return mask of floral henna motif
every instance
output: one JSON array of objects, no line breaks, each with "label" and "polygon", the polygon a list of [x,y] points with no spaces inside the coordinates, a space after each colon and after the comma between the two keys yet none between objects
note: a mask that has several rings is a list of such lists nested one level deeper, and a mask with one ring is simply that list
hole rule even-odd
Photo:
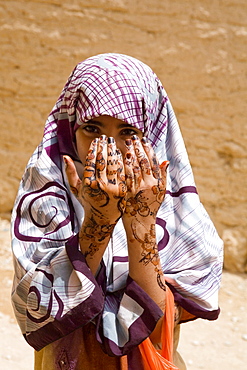
[{"label": "floral henna motif", "polygon": [[132,226],[133,234],[135,238],[141,245],[143,251],[142,251],[141,255],[143,256],[140,261],[141,262],[145,265],[151,263],[155,266],[157,266],[159,262],[159,256],[156,243],[155,236],[155,224],[150,224],[150,229],[147,233],[146,232],[142,238],[138,236],[137,227],[136,223],[132,222]]},{"label": "floral henna motif", "polygon": [[137,213],[141,216],[144,217],[148,217],[146,216],[150,215],[150,209],[147,203],[143,200],[142,196],[144,192],[142,190],[138,192],[135,197],[131,197],[127,199],[125,212],[131,216],[135,216]]},{"label": "floral henna motif", "polygon": [[[115,222],[114,224],[108,224],[101,216],[97,222],[95,219],[93,215],[92,215],[82,227],[80,234],[79,239],[84,240],[90,240],[91,242],[89,246],[87,251],[84,253],[85,257],[89,256],[92,257],[100,248],[102,243],[104,243],[104,240],[110,237],[112,233],[115,226]],[[98,211],[97,217],[101,215]]]},{"label": "floral henna motif", "polygon": [[103,240],[111,235],[113,231],[115,224],[107,224],[103,219],[96,222],[92,214],[87,223],[83,226],[82,231],[86,237],[87,239],[91,239],[96,240],[99,242],[103,241]]},{"label": "floral henna motif", "polygon": [[166,193],[166,187],[162,179],[158,179],[158,185],[154,185],[152,188],[152,191],[155,196],[156,194],[156,200],[160,205],[163,201]]},{"label": "floral henna motif", "polygon": [[137,227],[134,222],[132,222],[132,226],[133,234],[136,240],[141,244],[142,250],[141,257],[142,255],[142,257],[139,262],[144,264],[145,266],[151,263],[153,264],[155,268],[155,272],[157,272],[157,282],[160,288],[166,291],[166,286],[163,282],[162,279],[163,273],[161,269],[159,268],[160,260],[157,246],[156,242],[155,229],[155,224],[151,224],[149,232],[145,233],[143,238],[139,237],[137,231]]}]

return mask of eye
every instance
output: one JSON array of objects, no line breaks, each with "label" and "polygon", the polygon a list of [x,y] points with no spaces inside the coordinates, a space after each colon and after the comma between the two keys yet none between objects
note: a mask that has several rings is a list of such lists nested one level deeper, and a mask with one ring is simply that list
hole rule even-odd
[{"label": "eye", "polygon": [[89,125],[82,126],[81,129],[86,131],[86,132],[94,134],[100,134],[100,130],[98,126],[97,128],[97,126],[92,124],[87,124]]},{"label": "eye", "polygon": [[126,128],[122,130],[121,129],[120,135],[124,136],[128,136],[139,135],[139,130],[138,130],[131,128]]}]

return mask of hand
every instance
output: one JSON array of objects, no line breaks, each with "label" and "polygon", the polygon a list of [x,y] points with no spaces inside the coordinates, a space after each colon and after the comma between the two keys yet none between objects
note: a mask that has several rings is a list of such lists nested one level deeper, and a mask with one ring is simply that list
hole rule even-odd
[{"label": "hand", "polygon": [[164,311],[165,294],[166,288],[164,275],[161,266],[156,238],[156,231],[155,226],[157,213],[160,206],[164,199],[166,190],[166,170],[169,162],[164,162],[160,165],[150,144],[145,137],[140,140],[136,135],[130,140],[126,139],[127,152],[124,160],[126,183],[128,192],[125,211],[122,219],[126,233],[128,246],[129,264],[129,274],[154,300]]},{"label": "hand", "polygon": [[125,156],[124,164],[125,166],[125,174],[127,189],[128,189],[126,206],[124,216],[125,220],[134,216],[146,218],[145,217],[151,216],[155,219],[159,208],[164,199],[166,190],[166,172],[169,162],[163,162],[160,167],[153,149],[149,141],[144,136],[142,140],[135,136],[131,139],[126,140],[126,144],[128,151]]},{"label": "hand", "polygon": [[91,144],[87,156],[82,181],[79,177],[72,159],[68,156],[63,156],[66,163],[66,172],[71,190],[83,206],[85,211],[85,215],[89,217],[93,213],[96,218],[107,220],[108,224],[116,223],[121,216],[125,208],[125,199],[127,191],[125,183],[124,167],[122,157],[120,152],[116,147],[115,141],[112,137],[107,139],[103,134],[99,139],[95,139]]}]

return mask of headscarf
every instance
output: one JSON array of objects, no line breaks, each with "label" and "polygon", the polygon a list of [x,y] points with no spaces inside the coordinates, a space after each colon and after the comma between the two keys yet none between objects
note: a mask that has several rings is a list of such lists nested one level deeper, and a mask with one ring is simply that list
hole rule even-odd
[{"label": "headscarf", "polygon": [[[121,219],[118,221],[103,257],[102,266],[96,281],[89,270],[79,249],[78,234],[84,215],[83,208],[71,193],[67,182],[62,158],[64,154],[70,155],[75,161],[79,160],[75,148],[75,132],[81,123],[102,115],[108,115],[124,121],[141,130],[150,141],[160,162],[168,159],[170,163],[167,173],[167,189],[165,199],[158,212],[156,226],[158,247],[165,278],[178,303],[194,316],[214,320],[218,315],[218,296],[222,267],[222,243],[206,211],[200,202],[182,136],[170,101],[159,79],[148,66],[132,57],[119,54],[101,54],[87,59],[76,66],[46,122],[43,139],[33,154],[27,166],[20,185],[12,216],[12,247],[14,256],[15,274],[12,298],[16,316],[22,331],[28,342],[38,349],[83,325],[102,313],[103,336],[116,346],[123,347],[128,341],[128,331],[132,324],[138,320],[145,310],[139,301],[140,309],[133,304],[136,294],[128,294],[128,257],[125,231]],[[132,317],[126,325],[125,308],[132,312]],[[111,350],[117,355],[119,350]],[[153,310],[149,304],[149,313]]]}]

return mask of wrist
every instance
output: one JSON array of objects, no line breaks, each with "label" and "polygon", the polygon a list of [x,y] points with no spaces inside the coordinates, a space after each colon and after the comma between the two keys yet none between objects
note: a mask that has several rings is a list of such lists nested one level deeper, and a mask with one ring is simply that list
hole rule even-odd
[{"label": "wrist", "polygon": [[102,242],[106,239],[109,239],[111,235],[116,224],[116,221],[112,221],[107,218],[107,217],[96,215],[93,213],[85,215],[80,231],[80,237],[85,239],[89,239],[93,240],[97,242]]},{"label": "wrist", "polygon": [[125,229],[131,229],[134,227],[138,227],[138,229],[145,231],[146,229],[146,233],[150,228],[150,225],[155,225],[156,223],[156,217],[152,215],[146,216],[148,217],[143,217],[139,215],[131,216],[128,214],[124,214],[122,218],[123,223],[125,227]]}]

